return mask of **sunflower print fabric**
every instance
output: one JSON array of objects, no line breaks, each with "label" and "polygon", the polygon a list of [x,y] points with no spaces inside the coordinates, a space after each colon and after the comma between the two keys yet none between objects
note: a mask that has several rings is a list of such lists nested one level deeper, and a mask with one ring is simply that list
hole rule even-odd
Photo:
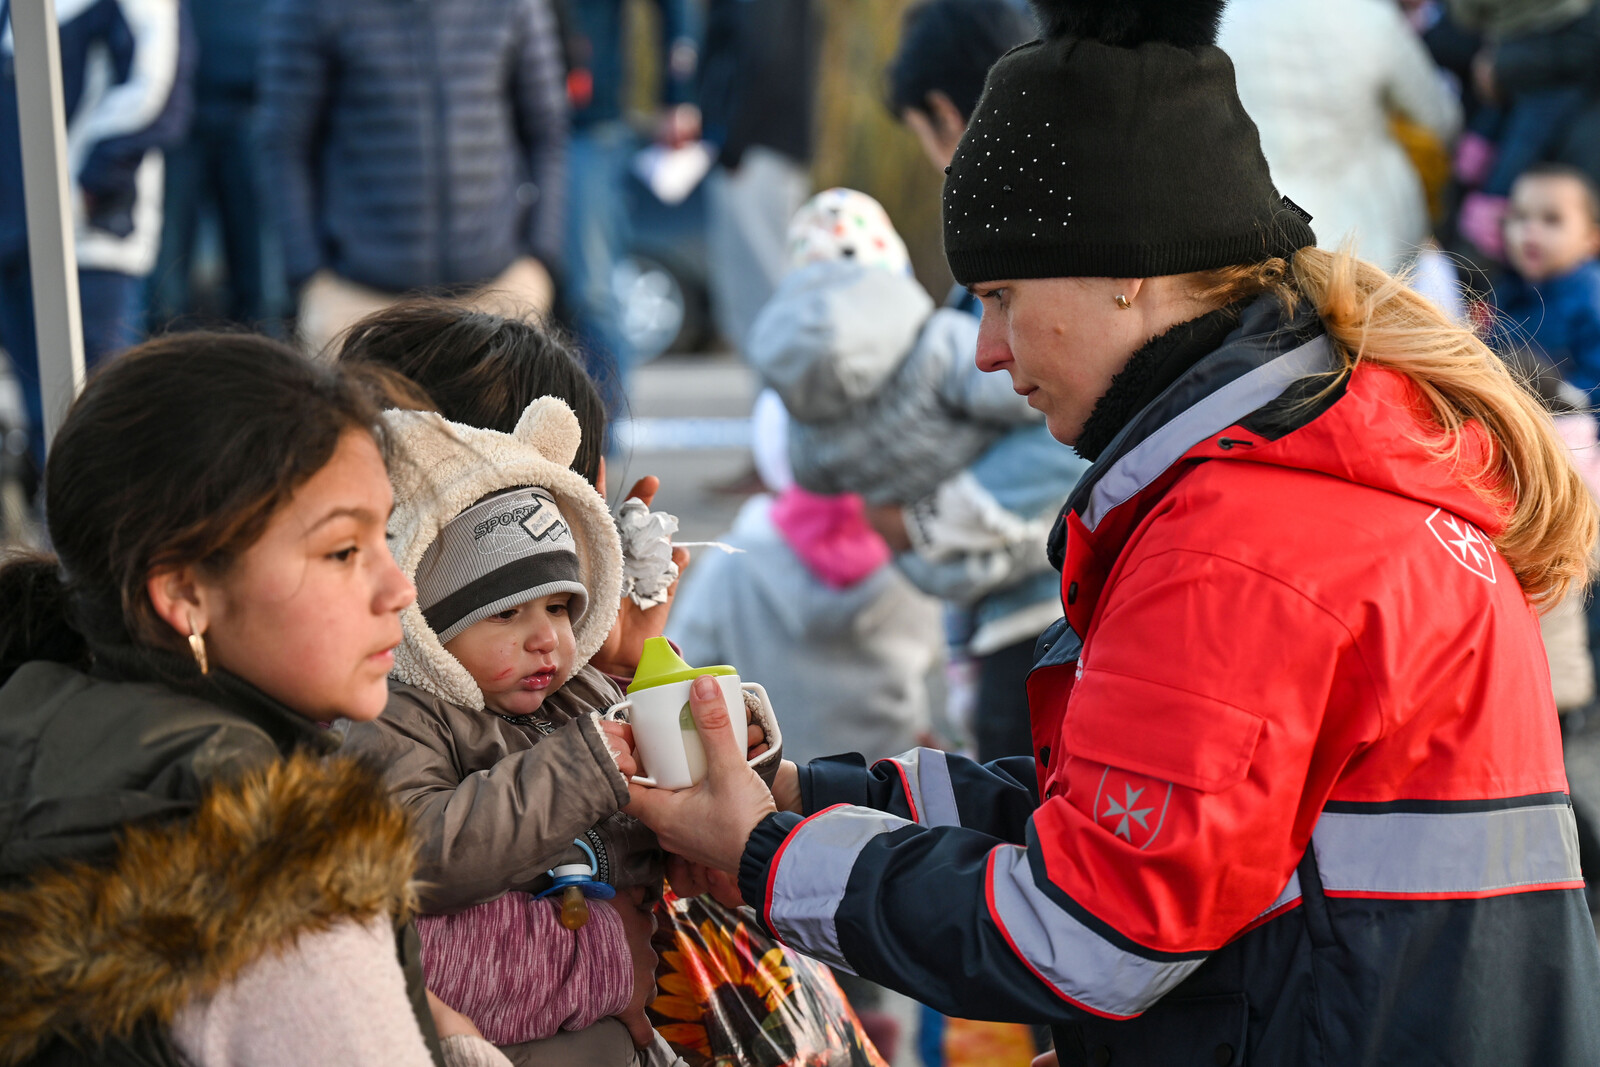
[{"label": "sunflower print fabric", "polygon": [[657,996],[647,1010],[657,1030],[690,1067],[888,1067],[864,1032],[827,967],[784,947],[739,914],[707,897],[684,899],[667,892],[658,913],[659,926],[654,942],[658,953]]}]

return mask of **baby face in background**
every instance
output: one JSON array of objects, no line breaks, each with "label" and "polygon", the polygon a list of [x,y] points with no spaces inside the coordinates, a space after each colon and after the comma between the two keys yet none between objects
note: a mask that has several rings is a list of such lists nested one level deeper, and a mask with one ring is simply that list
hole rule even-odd
[{"label": "baby face in background", "polygon": [[1583,183],[1570,175],[1524,175],[1514,183],[1505,224],[1506,252],[1511,265],[1528,281],[1538,283],[1564,275],[1600,253],[1600,221],[1596,221],[1594,206]]},{"label": "baby face in background", "polygon": [[476,622],[444,644],[445,649],[461,663],[483,691],[488,710],[519,717],[539,710],[548,695],[568,681],[575,657],[575,640],[569,606],[573,594],[561,592],[529,601]]}]

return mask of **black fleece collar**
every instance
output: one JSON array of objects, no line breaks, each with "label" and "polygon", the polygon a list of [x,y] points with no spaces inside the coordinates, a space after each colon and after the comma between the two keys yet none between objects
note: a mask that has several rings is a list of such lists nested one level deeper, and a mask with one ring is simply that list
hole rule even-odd
[{"label": "black fleece collar", "polygon": [[1105,448],[1128,422],[1204,356],[1217,349],[1239,324],[1242,313],[1251,301],[1247,299],[1176,325],[1145,343],[1116,375],[1089,415],[1075,448],[1079,455],[1092,462],[1098,459]]},{"label": "black fleece collar", "polygon": [[[1163,365],[1175,369],[1175,377],[1146,401],[1143,391],[1127,385],[1128,398],[1113,400],[1118,414],[1105,417],[1118,423],[1109,442],[1101,444],[1089,470],[1078,480],[1049,537],[1046,554],[1057,571],[1065,559],[1066,513],[1084,508],[1100,479],[1124,456],[1152,434],[1213,393],[1260,366],[1325,332],[1314,308],[1304,301],[1291,318],[1274,295],[1265,294],[1244,305],[1236,326],[1211,348],[1195,353],[1193,335],[1185,331],[1185,343],[1177,344]],[[1313,419],[1343,392],[1334,390],[1317,405],[1305,405],[1298,389],[1292,389],[1248,417],[1266,438],[1274,439]],[[1152,373],[1139,379],[1145,389],[1160,379]],[[1114,383],[1107,396],[1118,389]]]}]

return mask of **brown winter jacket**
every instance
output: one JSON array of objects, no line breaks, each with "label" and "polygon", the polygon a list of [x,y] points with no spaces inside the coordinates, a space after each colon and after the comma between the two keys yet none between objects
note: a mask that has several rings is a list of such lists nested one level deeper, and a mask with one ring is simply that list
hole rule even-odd
[{"label": "brown winter jacket", "polygon": [[606,747],[593,715],[623,698],[612,681],[591,666],[584,668],[546,699],[538,714],[511,721],[487,710],[476,711],[453,704],[412,685],[391,682],[390,702],[379,720],[347,726],[345,750],[370,756],[383,766],[390,791],[413,818],[421,848],[417,875],[422,913],[453,913],[513,890],[536,892],[549,885],[548,870],[559,863],[587,861],[573,839],[584,836],[600,861],[599,879],[620,888],[658,884],[664,864],[653,833],[619,810],[628,800],[627,784]]}]

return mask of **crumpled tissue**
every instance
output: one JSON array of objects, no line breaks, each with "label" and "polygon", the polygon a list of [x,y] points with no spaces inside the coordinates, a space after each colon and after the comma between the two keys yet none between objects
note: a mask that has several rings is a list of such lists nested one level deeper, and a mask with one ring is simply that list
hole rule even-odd
[{"label": "crumpled tissue", "polygon": [[670,513],[651,510],[638,498],[628,498],[621,506],[617,519],[623,554],[623,595],[631,598],[643,610],[666,603],[669,589],[679,575],[678,565],[672,560],[672,537],[679,529],[679,519]]}]

